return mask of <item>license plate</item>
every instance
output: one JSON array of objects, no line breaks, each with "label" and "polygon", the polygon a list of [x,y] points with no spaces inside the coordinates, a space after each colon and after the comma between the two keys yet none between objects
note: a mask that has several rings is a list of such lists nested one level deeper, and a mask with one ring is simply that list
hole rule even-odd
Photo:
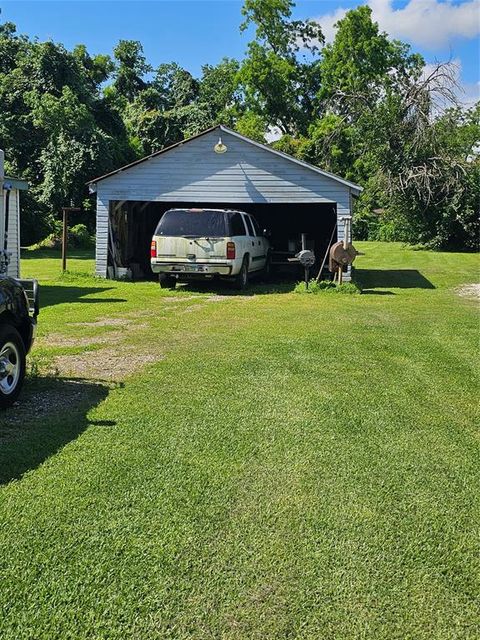
[{"label": "license plate", "polygon": [[187,266],[174,267],[173,269],[174,271],[189,272],[202,272],[207,271],[207,268],[201,265],[185,265]]}]

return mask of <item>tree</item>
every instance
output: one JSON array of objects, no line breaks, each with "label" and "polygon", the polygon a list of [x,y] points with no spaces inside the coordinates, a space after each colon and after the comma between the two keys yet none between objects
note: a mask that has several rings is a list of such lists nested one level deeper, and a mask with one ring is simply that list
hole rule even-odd
[{"label": "tree", "polygon": [[389,155],[378,161],[384,182],[384,188],[390,199],[390,208],[402,227],[405,240],[409,242],[421,242],[438,249],[478,248],[480,227],[479,223],[480,187],[480,159],[478,145],[480,137],[480,103],[466,111],[456,107],[449,108],[442,114],[425,122],[423,104],[433,102],[429,93],[440,90],[443,96],[448,89],[442,84],[432,88],[431,84],[442,72],[441,67],[429,75],[420,87],[422,107],[412,107],[412,99],[405,104],[405,95],[403,99],[401,116],[396,133],[398,144],[395,164],[387,165]]},{"label": "tree", "polygon": [[92,90],[97,91],[101,84],[108,79],[115,69],[115,65],[112,59],[108,55],[100,54],[91,57],[88,52],[84,44],[76,46],[73,50],[72,55],[80,67],[84,76],[89,81]]},{"label": "tree", "polygon": [[202,66],[202,76],[199,82],[199,90],[198,101],[209,111],[211,124],[220,123],[232,126],[237,116],[241,113],[243,109],[239,87],[238,73],[240,66],[239,62],[233,59],[225,58],[216,66],[208,65]]},{"label": "tree", "polygon": [[308,160],[322,164],[326,168],[363,184],[375,169],[371,150],[379,145],[375,138],[375,117],[371,116],[377,107],[381,109],[392,97],[400,91],[408,79],[414,80],[419,78],[424,63],[420,56],[410,53],[408,45],[390,40],[386,34],[379,31],[378,24],[372,21],[370,6],[362,6],[348,12],[337,24],[337,31],[334,41],[324,47],[319,68],[322,84],[317,96],[316,116],[309,128],[310,147],[307,152]]},{"label": "tree", "polygon": [[371,16],[372,12],[370,6],[361,6],[348,12],[337,24],[337,30],[334,42],[323,47],[320,68],[322,86],[318,96],[321,102],[321,111],[333,110],[348,115],[351,119],[358,116],[365,103],[381,101],[388,90],[395,90],[399,82],[411,77],[419,78],[424,65],[423,58],[418,54],[411,54],[409,46],[401,42],[389,39],[386,33],[379,31],[378,24],[372,21]]},{"label": "tree", "polygon": [[147,85],[144,76],[153,69],[147,62],[143,52],[143,48],[140,42],[131,40],[120,40],[114,51],[114,57],[117,63],[115,72],[113,85],[119,95],[128,101],[133,100]]},{"label": "tree", "polygon": [[46,233],[52,217],[59,214],[60,207],[71,202],[80,206],[85,198],[85,181],[132,159],[125,128],[116,103],[102,93],[102,85],[108,78],[112,70],[112,63],[108,56],[91,56],[81,44],[70,53],[61,45],[51,42],[40,43],[18,35],[13,24],[0,25],[0,98],[2,105],[0,112],[0,147],[6,151],[7,171],[26,179],[30,184],[30,189],[22,204],[22,242],[35,242]]},{"label": "tree", "polygon": [[0,24],[0,147],[6,150],[7,171],[28,180],[31,186],[23,201],[22,242],[38,241],[64,204],[82,205],[86,180],[220,123],[225,123],[247,136],[264,143],[268,130],[277,129],[283,134],[272,146],[364,185],[364,190],[357,207],[356,228],[364,237],[422,242],[435,247],[473,248],[477,242],[480,174],[478,151],[479,106],[466,111],[456,107],[451,65],[441,65],[426,74],[422,58],[400,42],[390,40],[372,20],[370,8],[363,6],[349,12],[339,23],[334,42],[320,49],[323,39],[318,23],[292,19],[292,0],[244,0],[242,30],[254,26],[254,35],[243,62],[225,58],[216,65],[203,65],[200,79],[174,62],[160,65],[153,75],[139,42],[122,40],[115,49],[114,60],[103,54],[91,56],[83,44],[68,52],[60,43],[35,41],[18,34],[13,23]]},{"label": "tree", "polygon": [[242,32],[252,24],[256,26],[255,39],[248,45],[246,58],[243,62],[238,76],[244,93],[247,108],[261,116],[269,126],[278,127],[284,134],[293,134],[306,131],[309,119],[309,111],[319,87],[318,80],[314,65],[299,61],[298,54],[301,45],[312,54],[318,50],[318,44],[324,41],[320,27],[316,22],[309,20],[291,20],[293,2],[289,0],[246,0],[242,10],[245,20],[241,26]]},{"label": "tree", "polygon": [[195,101],[198,96],[199,84],[189,72],[176,63],[172,62],[167,64],[161,64],[158,68],[152,85],[157,91],[159,95],[160,101],[159,107],[168,110],[186,106]]},{"label": "tree", "polygon": [[236,129],[240,134],[264,144],[266,143],[265,133],[267,129],[265,121],[261,116],[250,111],[247,111],[239,117],[236,122]]}]

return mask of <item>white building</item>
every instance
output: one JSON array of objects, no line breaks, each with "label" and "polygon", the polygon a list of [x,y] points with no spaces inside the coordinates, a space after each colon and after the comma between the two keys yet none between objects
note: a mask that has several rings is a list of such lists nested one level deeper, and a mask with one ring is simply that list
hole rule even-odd
[{"label": "white building", "polygon": [[320,259],[325,254],[330,238],[334,241],[345,239],[345,218],[352,214],[352,198],[360,194],[361,187],[338,176],[243,136],[220,125],[89,182],[90,190],[97,195],[97,215],[96,274],[105,278],[111,271],[110,267],[130,268],[141,276],[149,276],[151,237],[163,213],[171,207],[207,207],[238,209],[254,214],[260,225],[271,232],[274,249],[278,250],[272,262],[284,260],[293,253],[302,233],[307,235],[309,246]]},{"label": "white building", "polygon": [[[24,191],[28,189],[28,184],[26,181],[4,175],[4,153],[0,149],[0,187],[1,191],[0,198],[0,250],[7,249],[10,255],[10,260],[8,268],[8,275],[16,278],[20,277],[20,191]],[[8,238],[7,245],[5,248],[5,236],[6,230]],[[8,219],[7,229],[5,227]]]}]

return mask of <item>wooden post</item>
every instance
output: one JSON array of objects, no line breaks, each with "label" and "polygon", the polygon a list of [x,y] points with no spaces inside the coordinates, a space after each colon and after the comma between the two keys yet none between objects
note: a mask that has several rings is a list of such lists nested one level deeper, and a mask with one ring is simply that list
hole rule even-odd
[{"label": "wooden post", "polygon": [[[309,282],[309,270],[306,266],[304,269],[304,279],[306,287],[306,290],[308,290]],[[306,233],[301,233],[301,247],[302,251],[306,250],[306,237],[307,239]]]},{"label": "wooden post", "polygon": [[62,208],[63,216],[63,220],[62,243],[62,272],[66,271],[67,246],[67,241],[68,237],[67,232],[67,208]]},{"label": "wooden post", "polygon": [[67,254],[68,232],[68,212],[78,212],[82,210],[80,208],[68,207],[62,207],[63,218],[62,241],[62,271],[65,272],[67,263]]}]

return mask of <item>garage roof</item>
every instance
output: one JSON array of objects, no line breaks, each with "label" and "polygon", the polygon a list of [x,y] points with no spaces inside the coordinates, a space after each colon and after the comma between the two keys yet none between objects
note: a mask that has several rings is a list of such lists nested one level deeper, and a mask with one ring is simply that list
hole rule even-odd
[{"label": "garage roof", "polygon": [[217,130],[220,134],[224,132],[240,139],[245,142],[274,154],[323,176],[331,179],[347,187],[357,196],[363,188],[356,184],[304,161],[297,159],[292,156],[255,141],[236,132],[223,125],[217,125],[187,139],[178,142],[172,145],[113,171],[96,178],[87,183],[92,186],[105,179],[160,155],[166,153],[175,148],[186,144],[207,134]]},{"label": "garage roof", "polygon": [[9,185],[12,189],[15,189],[24,191],[28,190],[28,182],[19,178],[14,177],[4,176],[4,183],[5,185]]}]

